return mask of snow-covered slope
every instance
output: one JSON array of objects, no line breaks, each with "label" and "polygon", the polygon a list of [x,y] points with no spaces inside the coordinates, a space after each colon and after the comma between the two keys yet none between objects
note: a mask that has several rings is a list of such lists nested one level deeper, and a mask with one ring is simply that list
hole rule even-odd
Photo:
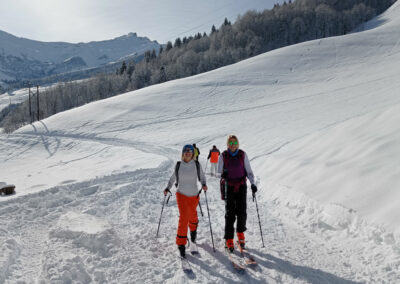
[{"label": "snow-covered slope", "polygon": [[[0,94],[0,111],[10,106],[10,105],[14,105],[19,104],[23,102],[29,98],[29,90],[28,88],[24,88],[15,91],[5,92],[7,93]],[[39,87],[39,93],[43,92],[45,90],[50,86],[46,86],[48,87]],[[31,91],[31,92],[36,94],[37,90],[37,88],[32,86]]]},{"label": "snow-covered slope", "polygon": [[41,42],[23,38],[19,38],[0,30],[0,81],[4,79],[10,80],[36,78],[87,68],[91,68],[117,61],[129,56],[143,54],[146,50],[159,49],[159,44],[155,41],[151,41],[145,37],[138,37],[136,33],[132,33],[110,40],[94,42],[73,44],[62,42]]},{"label": "snow-covered slope", "polygon": [[[0,138],[0,171],[3,181],[17,185],[17,195],[0,198],[0,246],[0,282],[13,283],[20,281],[46,283],[282,283],[400,283],[400,245],[398,191],[400,184],[400,128],[400,74],[398,64],[400,57],[400,4],[396,4],[379,19],[385,23],[360,33],[309,42],[273,51],[233,65],[189,78],[168,82],[94,103],[59,114]],[[159,238],[155,239],[164,188],[184,143],[196,143],[200,148],[203,168],[207,165],[205,157],[213,144],[223,149],[228,134],[237,134],[240,145],[249,155],[253,169],[259,181],[258,203],[265,245],[262,249],[255,206],[249,195],[247,243],[259,264],[255,270],[250,269],[243,275],[234,274],[223,251],[224,204],[219,198],[218,180],[208,176],[208,202],[217,252],[213,253],[204,194],[201,199],[205,217],[200,217],[199,238],[200,258],[188,257],[195,274],[188,277],[179,268],[175,238],[178,213],[174,196],[164,209]]]}]

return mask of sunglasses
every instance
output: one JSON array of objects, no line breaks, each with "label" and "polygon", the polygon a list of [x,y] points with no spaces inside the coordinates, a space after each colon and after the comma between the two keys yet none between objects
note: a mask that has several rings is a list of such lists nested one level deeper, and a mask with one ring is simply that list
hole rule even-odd
[{"label": "sunglasses", "polygon": [[231,141],[227,144],[232,145],[238,145],[238,142],[236,141]]}]

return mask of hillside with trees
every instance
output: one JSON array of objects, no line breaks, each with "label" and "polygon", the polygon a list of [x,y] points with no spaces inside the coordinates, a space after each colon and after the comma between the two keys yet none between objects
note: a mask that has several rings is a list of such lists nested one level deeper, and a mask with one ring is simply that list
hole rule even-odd
[{"label": "hillside with trees", "polygon": [[[148,50],[141,61],[124,62],[120,68],[114,74],[108,75],[103,74],[80,83],[70,82],[64,83],[43,93],[39,99],[44,102],[40,112],[41,119],[59,112],[82,105],[95,100],[101,99],[148,86],[194,75],[212,70],[282,47],[316,39],[347,34],[367,21],[389,8],[397,0],[350,0],[346,1],[328,0],[297,0],[286,2],[281,5],[276,4],[273,9],[260,12],[250,11],[239,17],[233,24],[226,19],[218,29],[213,25],[209,34],[201,33],[188,37],[178,38],[173,42],[169,42],[157,50]],[[30,121],[27,101],[8,114],[1,124],[5,131],[10,132]]]}]

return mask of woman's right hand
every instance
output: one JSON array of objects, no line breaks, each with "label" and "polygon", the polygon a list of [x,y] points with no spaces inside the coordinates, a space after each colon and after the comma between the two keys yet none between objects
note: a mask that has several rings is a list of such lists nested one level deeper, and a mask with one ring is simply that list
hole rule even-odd
[{"label": "woman's right hand", "polygon": [[167,188],[164,190],[164,195],[166,196],[169,192],[171,194],[170,190]]}]

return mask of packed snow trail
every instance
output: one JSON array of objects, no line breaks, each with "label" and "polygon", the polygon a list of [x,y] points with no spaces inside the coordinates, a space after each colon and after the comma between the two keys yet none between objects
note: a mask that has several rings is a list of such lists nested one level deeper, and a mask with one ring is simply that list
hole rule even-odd
[{"label": "packed snow trail", "polygon": [[[164,209],[159,238],[155,239],[162,199],[162,191],[173,169],[174,161],[170,160],[158,168],[108,176],[80,183],[56,187],[31,195],[2,202],[1,214],[3,223],[1,237],[3,254],[0,263],[4,283],[26,282],[55,283],[142,283],[239,283],[334,283],[381,282],[382,268],[379,255],[367,252],[374,246],[369,247],[355,238],[344,244],[342,239],[311,233],[294,223],[290,216],[281,215],[272,201],[265,198],[261,187],[259,194],[260,213],[266,247],[262,248],[255,207],[249,193],[248,206],[248,217],[247,246],[259,265],[257,270],[248,269],[243,276],[234,272],[223,250],[224,202],[220,200],[219,181],[215,178],[208,176],[209,184],[208,198],[215,242],[217,251],[213,252],[203,193],[201,201],[205,215],[200,218],[198,233],[199,256],[188,256],[194,275],[190,278],[181,271],[175,240],[178,212],[174,195]],[[388,270],[388,275],[392,274],[393,279],[399,279],[399,272]]]}]

